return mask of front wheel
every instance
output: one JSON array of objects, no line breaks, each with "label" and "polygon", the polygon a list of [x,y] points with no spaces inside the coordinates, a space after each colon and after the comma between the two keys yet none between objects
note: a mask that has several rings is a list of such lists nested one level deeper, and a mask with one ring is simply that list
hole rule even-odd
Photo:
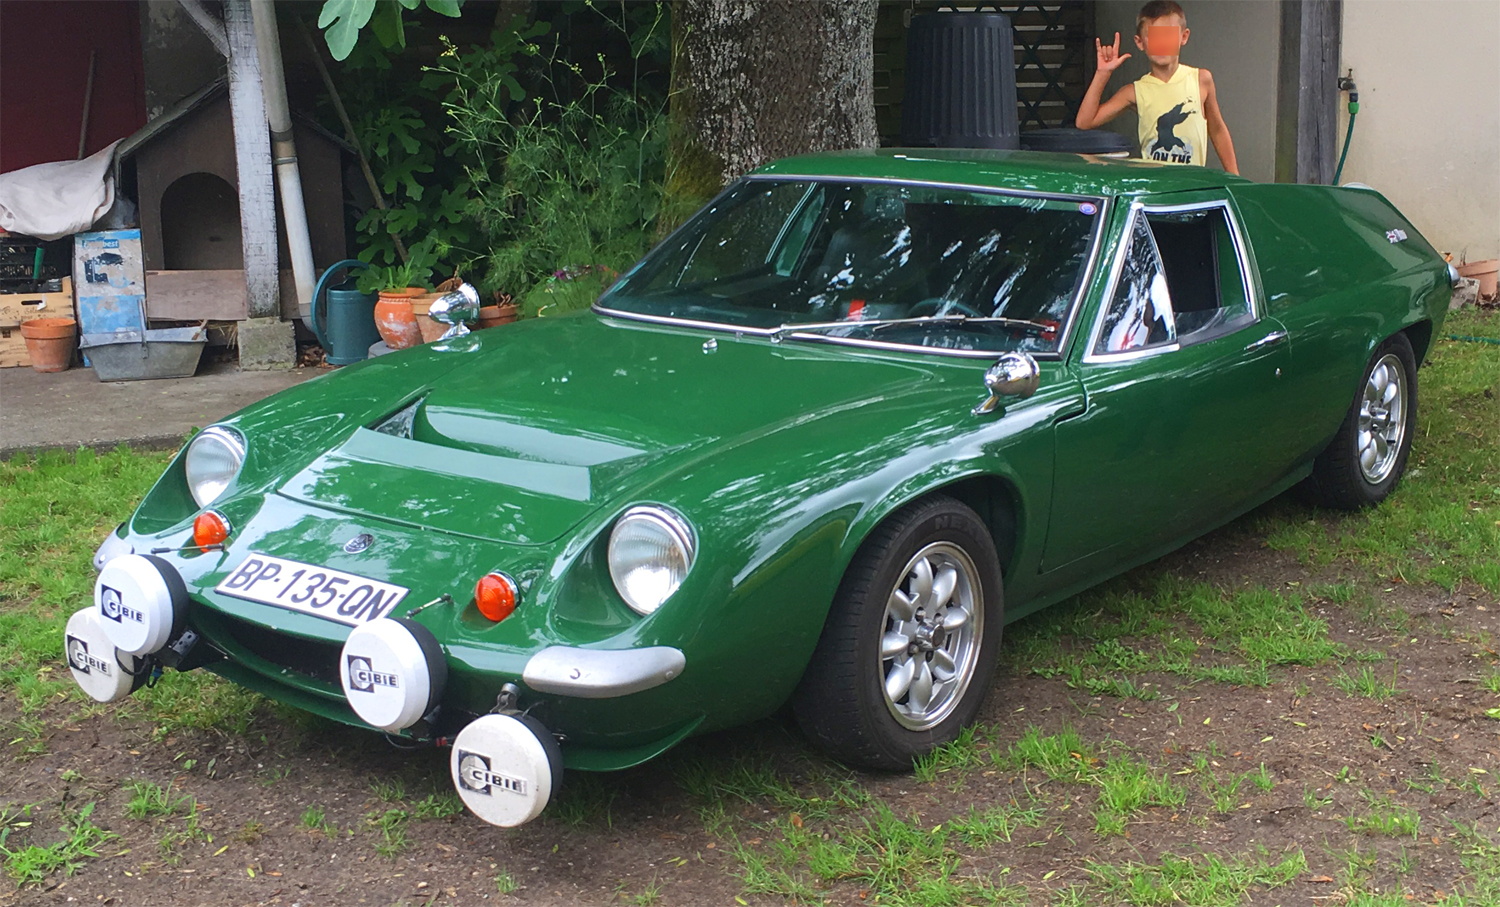
[{"label": "front wheel", "polygon": [[975,718],[993,675],[1003,620],[1003,597],[1000,565],[988,528],[970,508],[951,498],[936,496],[900,509],[867,539],[845,573],[814,655],[793,698],[794,714],[808,736],[843,761],[883,770],[908,770],[916,758],[951,740]]},{"label": "front wheel", "polygon": [[1354,510],[1381,502],[1395,487],[1405,470],[1415,430],[1417,399],[1417,371],[1414,353],[1407,336],[1397,333],[1380,345],[1367,365],[1360,388],[1331,444],[1316,460],[1306,488],[1316,502],[1339,509]]}]

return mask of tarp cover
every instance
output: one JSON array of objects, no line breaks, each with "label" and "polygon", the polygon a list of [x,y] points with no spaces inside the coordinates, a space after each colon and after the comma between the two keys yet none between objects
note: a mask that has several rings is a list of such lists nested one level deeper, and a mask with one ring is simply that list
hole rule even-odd
[{"label": "tarp cover", "polygon": [[87,158],[80,160],[40,164],[0,175],[0,227],[9,232],[24,234],[47,241],[89,230],[114,204],[115,193],[111,165],[117,141]]}]

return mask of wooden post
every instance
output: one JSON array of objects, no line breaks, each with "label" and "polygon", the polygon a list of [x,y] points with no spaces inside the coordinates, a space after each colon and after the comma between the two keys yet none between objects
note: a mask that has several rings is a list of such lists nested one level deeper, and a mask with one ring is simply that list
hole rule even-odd
[{"label": "wooden post", "polygon": [[1278,182],[1329,184],[1332,180],[1338,154],[1337,113],[1340,96],[1337,85],[1341,38],[1342,0],[1282,0],[1275,173]]},{"label": "wooden post", "polygon": [[255,34],[249,0],[224,0],[225,31],[230,53],[228,59],[229,90],[236,157],[248,317],[253,318],[280,317],[276,215],[270,143]]}]

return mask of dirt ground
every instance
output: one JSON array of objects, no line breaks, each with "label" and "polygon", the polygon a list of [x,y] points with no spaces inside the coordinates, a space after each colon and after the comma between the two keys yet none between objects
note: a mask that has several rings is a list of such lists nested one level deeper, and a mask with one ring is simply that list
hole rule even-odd
[{"label": "dirt ground", "polygon": [[[769,851],[783,816],[774,800],[730,798],[727,822],[705,822],[702,798],[681,781],[697,768],[756,755],[792,781],[846,771],[824,762],[783,718],[694,741],[641,768],[613,775],[568,777],[563,805],[520,830],[493,829],[467,813],[407,823],[405,845],[378,851],[383,838],[371,821],[385,810],[450,791],[444,751],[397,752],[378,737],[318,722],[297,721],[270,705],[259,708],[248,733],[193,732],[154,740],[152,725],[116,718],[108,707],[78,713],[64,703],[51,721],[44,754],[10,763],[1,785],[6,803],[98,803],[92,819],[117,835],[71,875],[0,894],[0,904],[214,905],[433,904],[781,904],[780,896],[749,893],[739,849]],[[1362,890],[1405,892],[1391,903],[1440,901],[1468,877],[1454,844],[1455,824],[1500,827],[1500,723],[1484,714],[1495,697],[1475,681],[1493,671],[1500,602],[1478,588],[1369,586],[1379,609],[1318,604],[1332,639],[1363,651],[1385,651],[1373,670],[1393,677],[1398,691],[1386,700],[1348,695],[1328,682],[1335,667],[1278,668],[1267,688],[1142,675],[1163,694],[1153,701],[1092,697],[1058,679],[1016,672],[1005,656],[981,720],[993,736],[984,745],[1002,753],[1030,724],[1048,732],[1071,726],[1087,741],[1111,740],[1156,767],[1185,775],[1191,754],[1204,754],[1224,773],[1244,773],[1264,764],[1276,782],[1268,792],[1246,784],[1229,812],[1152,807],[1134,816],[1121,836],[1095,833],[1090,789],[987,763],[923,783],[911,775],[852,774],[864,791],[923,826],[938,825],[976,805],[1046,801],[1048,821],[966,854],[964,872],[1026,889],[1013,903],[1061,903],[1065,886],[1090,880],[1096,864],[1151,863],[1164,852],[1278,855],[1300,846],[1308,867],[1286,886],[1250,889],[1238,904],[1340,904],[1353,898],[1350,877],[1363,876]],[[1272,552],[1254,532],[1254,513],[1136,574],[1170,573],[1228,588],[1250,584],[1279,588],[1352,578],[1303,566],[1293,552]],[[148,779],[196,799],[201,836],[163,844],[183,818],[127,819],[129,779]],[[1421,821],[1416,836],[1357,835],[1347,819],[1368,809],[1372,794],[1416,811]],[[871,901],[869,890],[852,881],[819,892],[827,904]],[[1007,628],[1007,654],[1033,630],[1031,618]],[[321,828],[309,829],[302,819],[309,806],[324,809]],[[398,779],[405,790],[378,789]],[[37,825],[58,822],[43,811]],[[1332,801],[1313,810],[1309,798]]]}]

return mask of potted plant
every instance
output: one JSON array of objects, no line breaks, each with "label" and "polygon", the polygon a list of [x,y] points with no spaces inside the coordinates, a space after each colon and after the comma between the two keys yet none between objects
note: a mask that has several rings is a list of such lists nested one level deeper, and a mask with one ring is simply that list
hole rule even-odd
[{"label": "potted plant", "polygon": [[495,291],[493,295],[496,304],[481,307],[479,311],[479,320],[476,326],[481,329],[511,323],[518,319],[519,307],[514,301],[510,294]]},{"label": "potted plant", "polygon": [[407,261],[399,264],[371,267],[362,274],[359,280],[359,288],[364,292],[376,291],[379,297],[374,312],[377,330],[390,349],[403,349],[422,344],[423,338],[411,301],[425,292],[425,279],[436,259],[430,237],[411,247]]}]

